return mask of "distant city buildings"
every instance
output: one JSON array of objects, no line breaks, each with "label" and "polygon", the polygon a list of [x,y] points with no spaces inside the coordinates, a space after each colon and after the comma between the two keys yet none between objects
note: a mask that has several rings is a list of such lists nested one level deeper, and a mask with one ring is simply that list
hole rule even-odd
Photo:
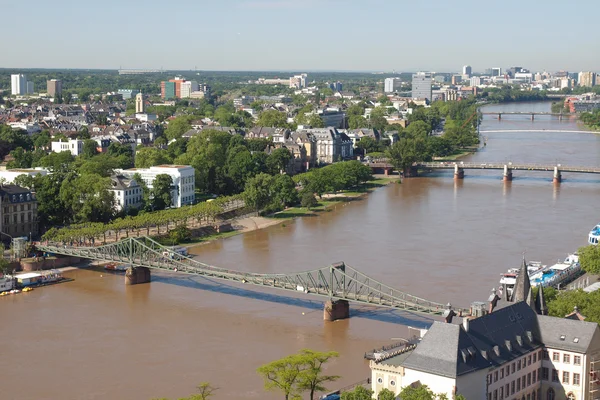
[{"label": "distant city buildings", "polygon": [[69,139],[65,142],[61,141],[51,142],[51,151],[57,153],[61,152],[66,151],[70,152],[73,156],[79,156],[83,151],[83,147],[84,141],[77,139]]},{"label": "distant city buildings", "polygon": [[431,102],[432,96],[432,77],[431,73],[427,72],[419,72],[412,75],[412,98],[424,98]]},{"label": "distant city buildings", "polygon": [[136,89],[118,89],[117,94],[121,95],[124,101],[125,100],[126,100],[134,98],[140,91]]},{"label": "distant city buildings", "polygon": [[26,75],[22,74],[12,74],[11,77],[11,95],[21,95],[32,94],[34,90],[33,82],[27,81]]},{"label": "distant city buildings", "polygon": [[462,75],[463,75],[470,78],[472,74],[472,67],[469,65],[465,65],[464,67],[463,65]]},{"label": "distant city buildings", "polygon": [[497,67],[493,67],[492,69],[491,67],[491,71],[490,75],[493,77],[498,77],[502,75],[502,68]]},{"label": "distant city buildings", "polygon": [[294,88],[299,89],[308,87],[307,86],[307,74],[305,73],[303,74],[297,75],[289,78],[289,84],[290,88]]},{"label": "distant city buildings", "polygon": [[588,71],[584,71],[586,72],[580,72],[578,75],[578,85],[584,87],[591,87],[595,86],[596,82],[596,73]]},{"label": "distant city buildings", "polygon": [[63,95],[62,94],[62,80],[52,79],[47,81],[47,94],[52,97],[59,96]]},{"label": "distant city buildings", "polygon": [[161,97],[166,100],[174,99],[189,98],[201,99],[210,97],[210,86],[206,85],[201,85],[196,81],[188,81],[180,77],[175,77],[177,78],[161,82]]},{"label": "distant city buildings", "polygon": [[387,93],[392,93],[400,90],[402,85],[402,81],[401,78],[393,77],[389,78],[384,79],[384,92]]}]

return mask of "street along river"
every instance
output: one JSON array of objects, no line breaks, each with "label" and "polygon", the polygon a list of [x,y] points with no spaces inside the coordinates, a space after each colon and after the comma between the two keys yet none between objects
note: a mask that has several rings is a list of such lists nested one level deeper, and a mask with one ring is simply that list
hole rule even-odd
[{"label": "street along river", "polygon": [[[364,352],[408,334],[406,326],[427,327],[431,320],[425,316],[351,305],[352,319],[328,323],[322,321],[322,299],[234,285],[195,277],[154,273],[152,284],[124,287],[122,276],[91,270],[71,271],[72,282],[0,299],[2,323],[1,389],[2,399],[145,399],[164,397],[175,398],[193,393],[195,385],[206,380],[219,388],[215,399],[275,399],[281,396],[264,392],[256,368],[262,364],[304,348],[340,351],[341,357],[330,365],[329,372],[343,377],[335,386],[344,386],[369,376],[368,366],[363,360]],[[465,180],[454,182],[451,171],[442,171],[379,189],[367,197],[316,217],[309,217],[194,248],[193,252],[203,261],[230,269],[266,273],[301,271],[343,261],[381,281],[427,299],[466,307],[473,301],[486,300],[492,287],[497,287],[500,273],[519,265],[523,251],[528,259],[550,263],[585,244],[588,230],[600,220],[596,202],[600,193],[600,176],[563,174],[563,184],[554,187],[551,172],[515,171],[513,183],[502,183],[501,171],[466,171]],[[543,130],[580,130],[574,120],[545,116],[503,116],[501,121],[486,115],[481,127],[487,146],[464,161],[600,165],[600,138],[591,132],[547,132]],[[550,111],[549,102],[486,106],[485,111]],[[508,130],[512,132],[489,133],[485,130]]]}]

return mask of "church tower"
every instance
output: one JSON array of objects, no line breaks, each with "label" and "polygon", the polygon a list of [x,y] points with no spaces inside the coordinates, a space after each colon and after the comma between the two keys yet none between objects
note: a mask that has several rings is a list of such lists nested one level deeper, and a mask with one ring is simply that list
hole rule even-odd
[{"label": "church tower", "polygon": [[145,106],[143,96],[143,95],[141,92],[136,95],[136,99],[135,103],[136,107],[135,106],[136,112],[136,114],[140,114],[145,112]]}]

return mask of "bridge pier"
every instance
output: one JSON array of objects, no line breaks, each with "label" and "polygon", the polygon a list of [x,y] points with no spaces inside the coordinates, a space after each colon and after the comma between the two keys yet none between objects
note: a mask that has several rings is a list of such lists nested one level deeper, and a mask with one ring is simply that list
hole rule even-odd
[{"label": "bridge pier", "polygon": [[465,178],[464,177],[464,170],[457,165],[459,164],[455,164],[454,171],[454,179],[456,180]]},{"label": "bridge pier", "polygon": [[146,267],[131,267],[126,271],[125,278],[125,285],[133,285],[145,283],[149,283],[151,280],[151,276],[150,269]]},{"label": "bridge pier", "polygon": [[562,177],[559,169],[558,166],[555,166],[554,168],[553,181],[554,184],[560,184],[562,180]]},{"label": "bridge pier", "polygon": [[350,314],[349,309],[349,302],[345,300],[330,300],[325,303],[324,310],[323,319],[326,321],[332,321],[349,318]]},{"label": "bridge pier", "polygon": [[536,115],[532,113],[531,116],[531,121],[534,121],[534,115]]},{"label": "bridge pier", "polygon": [[512,171],[509,167],[508,169],[508,165],[504,165],[503,180],[505,182],[513,181],[512,180],[513,178]]},{"label": "bridge pier", "polygon": [[498,120],[501,120],[502,116],[502,114],[500,113],[498,113]]}]

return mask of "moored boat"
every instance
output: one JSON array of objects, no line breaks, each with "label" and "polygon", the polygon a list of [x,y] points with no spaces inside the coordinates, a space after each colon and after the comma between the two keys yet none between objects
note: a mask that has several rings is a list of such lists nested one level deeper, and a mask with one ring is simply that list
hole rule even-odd
[{"label": "moored boat", "polygon": [[130,267],[127,265],[121,265],[114,263],[109,263],[104,266],[105,271],[106,270],[118,272],[125,272]]},{"label": "moored boat", "polygon": [[592,245],[598,245],[600,238],[600,224],[598,224],[589,232],[588,239],[588,243]]}]

